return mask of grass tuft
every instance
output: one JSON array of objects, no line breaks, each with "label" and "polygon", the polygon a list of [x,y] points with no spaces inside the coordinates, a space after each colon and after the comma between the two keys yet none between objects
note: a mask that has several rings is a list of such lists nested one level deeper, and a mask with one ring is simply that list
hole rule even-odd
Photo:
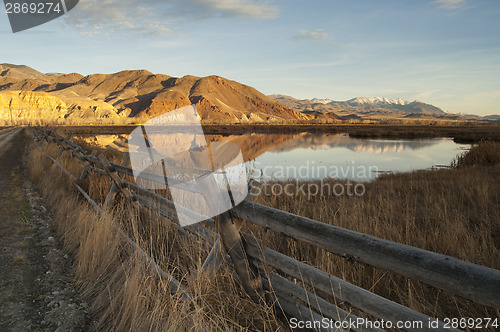
[{"label": "grass tuft", "polygon": [[469,150],[460,155],[452,162],[452,167],[459,168],[475,166],[494,166],[500,164],[500,142],[484,141],[474,146]]}]

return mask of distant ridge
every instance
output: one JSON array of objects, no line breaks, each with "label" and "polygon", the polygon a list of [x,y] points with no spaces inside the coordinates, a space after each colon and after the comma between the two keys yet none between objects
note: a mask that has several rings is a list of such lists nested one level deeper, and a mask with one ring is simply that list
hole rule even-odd
[{"label": "distant ridge", "polygon": [[379,119],[388,119],[392,118],[407,119],[444,119],[455,120],[460,119],[464,120],[468,119],[472,119],[475,117],[460,116],[453,114],[449,114],[438,107],[418,101],[406,101],[401,98],[393,99],[382,97],[357,97],[344,101],[336,101],[329,99],[320,99],[316,98],[299,100],[290,96],[282,95],[272,95],[268,97],[280,102],[288,107],[305,112],[310,112],[312,111],[323,114],[334,113],[344,120]]},{"label": "distant ridge", "polygon": [[[55,73],[43,74],[27,66],[7,64],[0,64],[0,93],[3,103],[0,107],[0,120],[8,120],[12,114],[16,114],[16,118],[27,120],[44,120],[44,114],[50,114],[50,120],[58,117],[50,110],[43,111],[43,105],[51,105],[56,102],[60,106],[59,123],[122,123],[128,121],[144,121],[150,118],[194,103],[203,121],[213,123],[275,123],[307,121],[315,117],[305,113],[291,109],[271,99],[253,88],[243,84],[217,76],[199,77],[189,75],[179,78],[161,74],[154,74],[146,70],[127,70],[112,74],[96,74],[85,76],[76,73],[66,74]],[[36,92],[40,94],[26,94],[20,92]],[[31,115],[29,109],[37,109]],[[43,101],[36,99],[47,99]]]},{"label": "distant ridge", "polygon": [[322,99],[314,98],[310,100],[314,103],[316,103],[327,104],[331,102],[333,102],[333,100],[327,99]]},{"label": "distant ridge", "polygon": [[490,116],[486,116],[483,118],[490,120],[496,121],[500,121],[500,115],[488,115]]}]

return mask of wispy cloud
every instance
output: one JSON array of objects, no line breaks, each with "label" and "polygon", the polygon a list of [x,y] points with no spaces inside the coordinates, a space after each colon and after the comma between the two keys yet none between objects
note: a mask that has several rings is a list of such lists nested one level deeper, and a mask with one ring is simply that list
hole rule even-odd
[{"label": "wispy cloud", "polygon": [[233,17],[245,19],[268,19],[276,17],[278,8],[260,0],[82,0],[70,15],[66,15],[66,22],[89,34],[104,32],[108,33],[119,32],[136,32],[148,34],[163,34],[171,32],[173,26],[183,25],[192,21],[201,20],[216,17],[228,18]]},{"label": "wispy cloud", "polygon": [[211,16],[216,16],[220,15],[227,16],[237,16],[252,19],[268,19],[276,17],[278,11],[277,7],[268,5],[267,3],[261,1],[249,0],[176,0],[177,3],[197,9],[199,11],[207,12]]},{"label": "wispy cloud", "polygon": [[424,100],[424,101],[428,99],[433,95],[434,95],[440,91],[439,89],[431,89],[433,90],[428,90],[417,93],[414,95],[413,99],[418,100]]},{"label": "wispy cloud", "polygon": [[437,5],[440,8],[450,10],[454,10],[462,8],[466,4],[466,0],[434,0],[433,3]]},{"label": "wispy cloud", "polygon": [[292,38],[295,40],[323,40],[329,38],[329,34],[321,29],[317,29],[312,31],[311,30],[301,29],[302,30],[298,30],[297,34]]}]

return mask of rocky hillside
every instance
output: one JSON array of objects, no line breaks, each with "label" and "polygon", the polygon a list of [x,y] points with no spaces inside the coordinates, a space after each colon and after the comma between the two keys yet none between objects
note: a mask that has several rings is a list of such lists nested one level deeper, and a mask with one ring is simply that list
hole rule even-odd
[{"label": "rocky hillside", "polygon": [[150,118],[187,105],[195,104],[203,122],[229,123],[286,122],[307,121],[313,117],[287,107],[273,100],[251,87],[217,76],[202,77],[186,76],[179,78],[161,74],[154,74],[145,70],[129,70],[111,74],[96,74],[85,76],[78,74],[41,73],[29,67],[9,64],[0,64],[0,120],[10,120],[11,114],[14,119],[35,121],[43,120],[74,124],[87,123],[112,123],[143,122]]},{"label": "rocky hillside", "polygon": [[15,119],[22,122],[28,122],[32,121],[36,122],[41,119],[45,119],[51,122],[56,122],[59,118],[67,116],[68,110],[66,103],[56,97],[44,92],[18,91],[9,91],[5,92],[0,92],[0,119],[8,120]]}]

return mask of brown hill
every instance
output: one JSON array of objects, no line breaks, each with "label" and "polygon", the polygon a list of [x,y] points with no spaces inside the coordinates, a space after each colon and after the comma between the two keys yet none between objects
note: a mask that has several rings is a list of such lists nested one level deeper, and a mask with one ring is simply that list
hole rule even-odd
[{"label": "brown hill", "polygon": [[[43,74],[29,67],[4,64],[0,66],[0,92],[13,91],[26,91],[43,92],[57,98],[66,104],[67,111],[60,114],[61,121],[68,123],[143,122],[150,118],[187,105],[195,104],[203,122],[229,123],[286,122],[306,121],[314,117],[287,107],[273,100],[251,87],[217,76],[202,77],[186,76],[179,78],[161,74],[154,74],[145,70],[127,70],[112,74],[96,74],[85,76],[78,74]],[[2,112],[14,110],[3,104]]]},{"label": "brown hill", "polygon": [[27,66],[23,65],[17,65],[2,63],[0,66],[0,77],[10,78],[14,80],[19,80],[28,79],[39,78],[45,75]]},{"label": "brown hill", "polygon": [[269,97],[274,100],[277,101],[286,106],[293,109],[305,112],[314,112],[326,114],[329,113],[334,117],[336,112],[337,112],[341,109],[335,106],[323,103],[317,102],[307,99],[297,99],[293,97],[279,94],[271,95]]}]

